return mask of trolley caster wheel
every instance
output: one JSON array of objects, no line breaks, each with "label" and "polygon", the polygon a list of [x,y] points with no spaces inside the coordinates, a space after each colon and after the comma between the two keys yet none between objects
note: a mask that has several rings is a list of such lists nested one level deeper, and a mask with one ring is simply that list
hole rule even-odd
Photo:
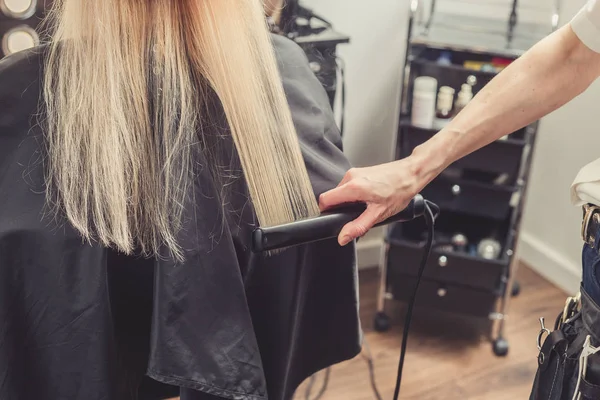
[{"label": "trolley caster wheel", "polygon": [[493,343],[493,350],[495,355],[499,357],[503,357],[507,355],[509,351],[509,344],[507,340],[503,338],[497,338]]},{"label": "trolley caster wheel", "polygon": [[521,289],[520,283],[517,281],[516,280],[513,284],[511,292],[511,296],[514,297],[516,297],[520,295]]},{"label": "trolley caster wheel", "polygon": [[385,332],[389,330],[391,326],[391,324],[390,319],[388,315],[382,312],[378,312],[375,317],[374,320],[374,329],[378,332]]}]

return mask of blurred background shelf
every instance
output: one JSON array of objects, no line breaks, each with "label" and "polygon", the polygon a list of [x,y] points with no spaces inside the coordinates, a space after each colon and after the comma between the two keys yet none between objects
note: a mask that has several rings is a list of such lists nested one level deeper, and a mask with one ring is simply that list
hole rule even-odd
[{"label": "blurred background shelf", "polygon": [[[553,31],[550,23],[546,24],[518,22],[511,33],[508,21],[504,22],[496,19],[491,19],[446,13],[434,13],[428,29],[426,23],[416,27],[413,35],[410,40],[410,44],[414,46],[426,46],[433,49],[460,51],[467,51],[474,54],[482,54],[509,57],[518,57],[540,40]],[[470,2],[462,2],[464,7],[468,7]]]}]

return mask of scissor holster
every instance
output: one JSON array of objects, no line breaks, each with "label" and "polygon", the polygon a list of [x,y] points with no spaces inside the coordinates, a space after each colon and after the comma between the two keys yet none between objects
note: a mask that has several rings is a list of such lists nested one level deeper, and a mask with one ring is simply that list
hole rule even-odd
[{"label": "scissor holster", "polygon": [[600,331],[600,308],[589,296],[582,287],[578,296],[568,298],[564,309],[557,317],[553,331],[547,330],[542,321],[542,329],[538,337],[538,368],[529,400],[600,400],[600,353]]}]

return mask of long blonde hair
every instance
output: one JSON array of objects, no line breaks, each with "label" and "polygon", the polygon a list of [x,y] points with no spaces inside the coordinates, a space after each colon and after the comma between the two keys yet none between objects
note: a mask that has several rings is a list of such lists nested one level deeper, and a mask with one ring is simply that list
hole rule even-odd
[{"label": "long blonde hair", "polygon": [[184,209],[193,181],[193,146],[201,141],[204,103],[208,92],[215,91],[222,105],[240,158],[252,201],[261,225],[279,224],[318,214],[318,207],[301,154],[296,134],[279,75],[261,0],[55,0],[49,19],[53,38],[47,55],[44,82],[48,152],[47,194],[84,238],[130,253],[139,247],[145,255],[156,255],[165,244],[175,258],[182,259],[183,253],[176,240]]}]

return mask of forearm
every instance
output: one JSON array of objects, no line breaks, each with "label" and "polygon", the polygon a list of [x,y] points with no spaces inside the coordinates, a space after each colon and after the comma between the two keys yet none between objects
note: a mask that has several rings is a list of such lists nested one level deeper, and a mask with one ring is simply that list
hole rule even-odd
[{"label": "forearm", "polygon": [[430,140],[415,149],[412,157],[416,173],[421,181],[421,185],[426,184],[440,172],[455,161],[488,144],[527,125],[562,106],[585,90],[596,78],[600,70],[600,55],[591,51],[581,43],[568,25],[543,40],[499,74],[477,94],[464,110],[456,116],[450,124]]}]

